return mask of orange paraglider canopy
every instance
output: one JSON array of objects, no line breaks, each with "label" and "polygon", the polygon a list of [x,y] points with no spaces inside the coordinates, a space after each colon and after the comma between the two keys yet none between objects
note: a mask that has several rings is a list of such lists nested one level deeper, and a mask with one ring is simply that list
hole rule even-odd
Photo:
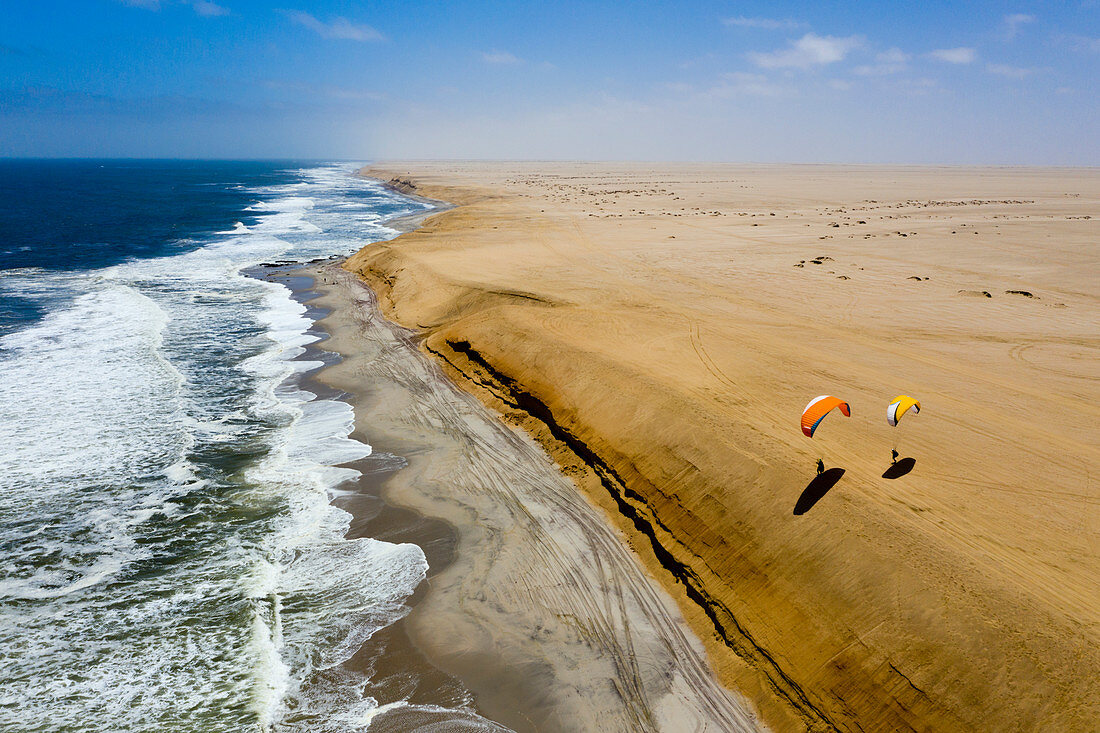
[{"label": "orange paraglider canopy", "polygon": [[804,434],[808,437],[812,438],[818,426],[827,413],[838,407],[844,416],[850,417],[850,407],[847,403],[833,396],[825,395],[813,398],[802,413],[801,422],[801,427]]}]

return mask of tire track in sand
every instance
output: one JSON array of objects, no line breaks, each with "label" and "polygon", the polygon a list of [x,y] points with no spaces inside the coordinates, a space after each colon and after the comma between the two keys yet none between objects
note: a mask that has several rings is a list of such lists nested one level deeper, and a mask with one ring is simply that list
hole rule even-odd
[{"label": "tire track in sand", "polygon": [[487,715],[494,716],[493,699],[507,698],[504,708],[524,707],[523,717],[503,721],[521,730],[682,731],[748,731],[762,728],[744,702],[717,683],[700,641],[692,635],[673,600],[650,579],[623,540],[534,441],[501,421],[478,401],[460,390],[419,350],[412,334],[382,319],[369,289],[350,273],[329,265],[324,276],[336,282],[337,312],[353,312],[356,341],[368,345],[348,351],[344,363],[355,372],[354,382],[389,397],[356,404],[357,415],[369,437],[371,426],[407,437],[409,466],[396,473],[390,498],[457,526],[461,545],[454,563],[433,577],[430,591],[408,620],[419,647],[472,688]]}]

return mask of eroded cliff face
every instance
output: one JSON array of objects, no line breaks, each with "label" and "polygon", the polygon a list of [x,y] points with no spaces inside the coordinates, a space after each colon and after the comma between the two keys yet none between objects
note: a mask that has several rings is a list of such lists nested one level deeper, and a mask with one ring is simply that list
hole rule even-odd
[{"label": "eroded cliff face", "polygon": [[398,176],[394,176],[385,182],[387,187],[402,193],[415,195],[419,193],[414,182],[407,178],[402,178]]},{"label": "eroded cliff face", "polygon": [[[721,679],[751,695],[768,721],[782,730],[1089,730],[1099,711],[1096,607],[1088,602],[1088,569],[1049,569],[1072,551],[1073,531],[1096,532],[1057,490],[1046,496],[1066,519],[1032,532],[1031,547],[1017,541],[1033,510],[1020,468],[1040,462],[1047,480],[1068,495],[1090,496],[1054,448],[1069,437],[1007,424],[1010,440],[980,429],[984,413],[965,418],[969,404],[951,403],[961,374],[975,402],[1006,386],[1022,395],[1056,387],[1041,376],[992,373],[975,383],[967,364],[986,336],[943,326],[970,298],[915,313],[925,330],[923,344],[902,343],[860,279],[878,263],[852,265],[852,284],[817,284],[816,308],[838,317],[807,323],[784,300],[804,275],[760,241],[724,250],[729,233],[679,221],[653,223],[634,209],[625,224],[612,211],[561,199],[564,174],[525,188],[517,171],[492,170],[505,192],[460,182],[454,169],[425,171],[416,193],[463,204],[394,241],[368,246],[344,264],[372,285],[390,318],[423,334],[422,346],[474,393],[531,432],[620,528],[656,577],[676,594],[688,618],[707,641]],[[907,434],[905,447],[920,463],[904,485],[881,479],[891,437],[858,416],[900,381],[906,392],[936,395],[939,409],[955,415],[941,424],[925,410],[931,434]],[[853,423],[810,444],[797,431],[797,413],[810,395],[840,389],[853,406]],[[819,456],[846,469],[841,482],[801,516],[793,513]],[[826,262],[868,256],[832,245]],[[778,229],[773,236],[793,249],[798,231]],[[1012,452],[1027,442],[1033,451],[1022,460]],[[990,318],[1011,323],[1020,313],[1008,312]],[[676,171],[679,184],[699,171]],[[899,360],[914,372],[900,379]]]}]

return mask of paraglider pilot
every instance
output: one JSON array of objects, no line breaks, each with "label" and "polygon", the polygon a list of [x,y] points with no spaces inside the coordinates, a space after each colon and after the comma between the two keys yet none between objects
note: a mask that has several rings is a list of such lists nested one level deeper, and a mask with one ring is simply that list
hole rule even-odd
[{"label": "paraglider pilot", "polygon": [[818,459],[817,464],[817,475],[824,473],[825,468],[822,459]]},{"label": "paraglider pilot", "polygon": [[891,451],[892,455],[892,459],[891,463],[895,465],[900,454],[895,450],[897,449],[892,449]]}]

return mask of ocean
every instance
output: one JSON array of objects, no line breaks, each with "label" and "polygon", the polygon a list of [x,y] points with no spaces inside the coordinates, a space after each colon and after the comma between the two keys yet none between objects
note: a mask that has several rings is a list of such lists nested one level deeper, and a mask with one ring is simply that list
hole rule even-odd
[{"label": "ocean", "polygon": [[395,234],[384,222],[425,206],[352,174],[357,166],[339,162],[75,161],[0,161],[0,670],[0,729],[27,731],[332,731],[362,729],[378,704],[362,692],[364,679],[340,667],[370,635],[407,614],[405,601],[426,575],[425,555],[417,545],[344,538],[351,516],[330,503],[357,473],[337,466],[369,455],[372,447],[349,438],[354,417],[347,403],[316,397],[301,380],[320,363],[300,357],[316,339],[309,312],[283,284],[246,275],[260,263],[341,256]]}]

